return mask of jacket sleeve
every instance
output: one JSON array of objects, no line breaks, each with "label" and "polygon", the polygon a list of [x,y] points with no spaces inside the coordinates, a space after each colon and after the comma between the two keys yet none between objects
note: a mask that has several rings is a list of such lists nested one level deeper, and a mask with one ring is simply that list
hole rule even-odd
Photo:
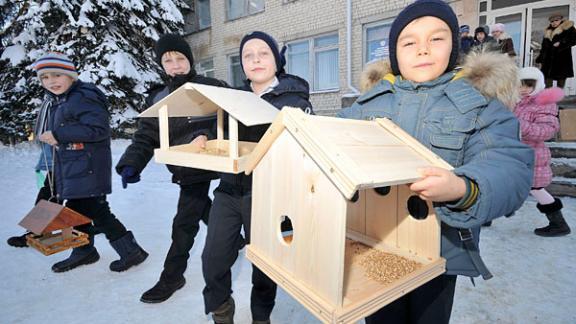
[{"label": "jacket sleeve", "polygon": [[140,174],[154,155],[154,149],[160,147],[158,118],[140,118],[138,122],[138,127],[133,136],[132,142],[126,149],[115,168],[118,174],[120,174],[124,166],[133,166]]},{"label": "jacket sleeve", "polygon": [[477,227],[490,220],[497,217],[510,214],[521,206],[527,197],[532,183],[534,151],[519,140],[519,124],[514,115],[505,108],[503,104],[493,99],[479,114],[476,128],[463,148],[465,153],[464,162],[461,166],[454,169],[455,174],[466,177],[474,181],[478,186],[480,194],[475,204],[467,210],[460,211],[451,209],[445,204],[438,204],[436,210],[441,220],[453,227],[460,228],[468,228]]},{"label": "jacket sleeve", "polygon": [[547,107],[540,110],[535,114],[532,120],[519,119],[521,130],[521,136],[522,140],[533,141],[545,141],[550,139],[559,131],[559,121],[557,116],[551,113],[552,111],[557,110],[555,104],[551,105],[555,107]]},{"label": "jacket sleeve", "polygon": [[558,48],[559,51],[570,50],[575,44],[576,46],[576,30],[573,26],[565,31],[563,36],[561,40],[560,39],[560,44]]},{"label": "jacket sleeve", "polygon": [[59,127],[52,131],[53,135],[59,143],[97,142],[104,140],[110,137],[109,115],[106,109],[106,105],[96,98],[92,98],[88,95],[79,94],[77,97],[70,98],[67,104],[67,111],[64,113],[71,115],[64,118],[75,120],[63,126]]}]

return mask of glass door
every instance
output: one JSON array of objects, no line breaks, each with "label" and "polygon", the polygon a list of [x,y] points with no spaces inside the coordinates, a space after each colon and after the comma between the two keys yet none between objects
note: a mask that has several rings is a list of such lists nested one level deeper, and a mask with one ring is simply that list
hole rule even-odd
[{"label": "glass door", "polygon": [[503,23],[506,27],[506,33],[509,34],[512,39],[516,55],[516,61],[517,65],[523,65],[524,49],[524,40],[522,36],[523,34],[523,26],[525,26],[525,12],[521,12],[519,13],[509,14],[495,17],[495,23]]},{"label": "glass door", "polygon": [[530,30],[527,34],[527,38],[529,46],[527,54],[525,66],[535,66],[535,59],[539,55],[545,30],[549,25],[548,17],[555,13],[560,13],[565,17],[569,17],[569,8],[569,5],[559,6],[540,8],[532,8],[529,13],[531,22],[529,25]]}]

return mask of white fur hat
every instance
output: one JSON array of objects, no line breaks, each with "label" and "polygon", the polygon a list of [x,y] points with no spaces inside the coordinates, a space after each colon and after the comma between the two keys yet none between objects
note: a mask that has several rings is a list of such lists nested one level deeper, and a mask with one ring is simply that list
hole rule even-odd
[{"label": "white fur hat", "polygon": [[519,69],[518,75],[520,80],[535,80],[536,84],[532,93],[530,93],[531,96],[535,95],[541,91],[545,88],[544,76],[540,70],[538,68],[534,67],[526,67]]}]

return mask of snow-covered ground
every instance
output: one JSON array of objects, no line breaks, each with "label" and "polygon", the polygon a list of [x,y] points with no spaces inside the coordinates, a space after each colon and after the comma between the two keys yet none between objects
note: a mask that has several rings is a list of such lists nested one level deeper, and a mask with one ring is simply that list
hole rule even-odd
[{"label": "snow-covered ground", "polygon": [[[35,177],[32,170],[39,151],[28,143],[14,147],[0,147],[0,323],[210,323],[210,318],[204,314],[201,291],[204,286],[200,258],[206,231],[202,226],[192,251],[186,276],[187,284],[166,302],[159,304],[145,304],[139,301],[140,295],[155,283],[161,271],[164,258],[170,243],[171,220],[175,212],[178,189],[170,181],[170,176],[164,166],[151,162],[143,174],[141,182],[123,189],[117,176],[113,178],[113,194],[108,198],[113,211],[134,234],[139,242],[150,254],[146,262],[124,273],[114,273],[108,270],[108,264],[118,257],[102,235],[97,236],[96,242],[101,258],[99,262],[64,273],[53,273],[50,269],[51,265],[67,256],[68,251],[45,257],[31,248],[11,248],[4,242],[8,237],[24,232],[16,223],[31,209],[36,194]],[[560,238],[540,238],[531,233],[533,229],[546,223],[545,218],[536,210],[534,201],[529,199],[514,217],[496,220],[491,227],[483,230],[481,242],[482,255],[495,277],[489,281],[477,280],[475,288],[467,278],[461,278],[458,283],[451,323],[576,323],[576,234]],[[250,323],[249,297],[251,268],[249,262],[241,255],[233,270],[234,297],[237,305],[236,323]],[[319,323],[312,315],[287,294],[280,289],[272,317],[272,323]],[[565,198],[564,215],[576,231],[576,199]],[[114,163],[129,143],[125,140],[113,141]]]}]

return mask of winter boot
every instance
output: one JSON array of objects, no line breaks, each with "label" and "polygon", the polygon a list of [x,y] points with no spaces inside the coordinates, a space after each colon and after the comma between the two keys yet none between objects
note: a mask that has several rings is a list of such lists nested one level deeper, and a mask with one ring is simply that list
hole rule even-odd
[{"label": "winter boot", "polygon": [[140,300],[145,303],[160,303],[170,298],[174,292],[183,287],[186,282],[184,277],[182,277],[178,280],[174,281],[170,281],[161,277],[159,281],[152,288],[147,291],[142,295]]},{"label": "winter boot", "polygon": [[228,300],[218,307],[212,314],[213,319],[215,324],[233,324],[234,322],[235,303],[233,298],[230,296]]},{"label": "winter boot", "polygon": [[84,265],[90,264],[94,263],[98,261],[100,257],[94,245],[94,237],[90,235],[90,243],[86,245],[78,247],[73,249],[70,256],[66,259],[62,261],[55,263],[52,267],[52,271],[57,273],[64,272],[71,270],[79,266]]},{"label": "winter boot", "polygon": [[545,227],[535,229],[534,232],[537,235],[545,237],[554,237],[568,235],[571,231],[562,214],[561,210],[563,206],[561,201],[557,197],[553,203],[545,205],[537,204],[537,207],[540,212],[545,214],[549,221],[549,225]]},{"label": "winter boot", "polygon": [[148,253],[141,248],[136,241],[131,231],[128,231],[125,235],[118,239],[110,242],[115,251],[120,255],[120,259],[113,261],[110,265],[110,271],[121,272],[127,270],[131,267],[137,265],[141,263],[148,257]]},{"label": "winter boot", "polygon": [[15,236],[11,237],[7,240],[7,244],[14,247],[28,247],[26,239],[26,236],[31,233],[29,232],[26,233],[20,236]]}]

